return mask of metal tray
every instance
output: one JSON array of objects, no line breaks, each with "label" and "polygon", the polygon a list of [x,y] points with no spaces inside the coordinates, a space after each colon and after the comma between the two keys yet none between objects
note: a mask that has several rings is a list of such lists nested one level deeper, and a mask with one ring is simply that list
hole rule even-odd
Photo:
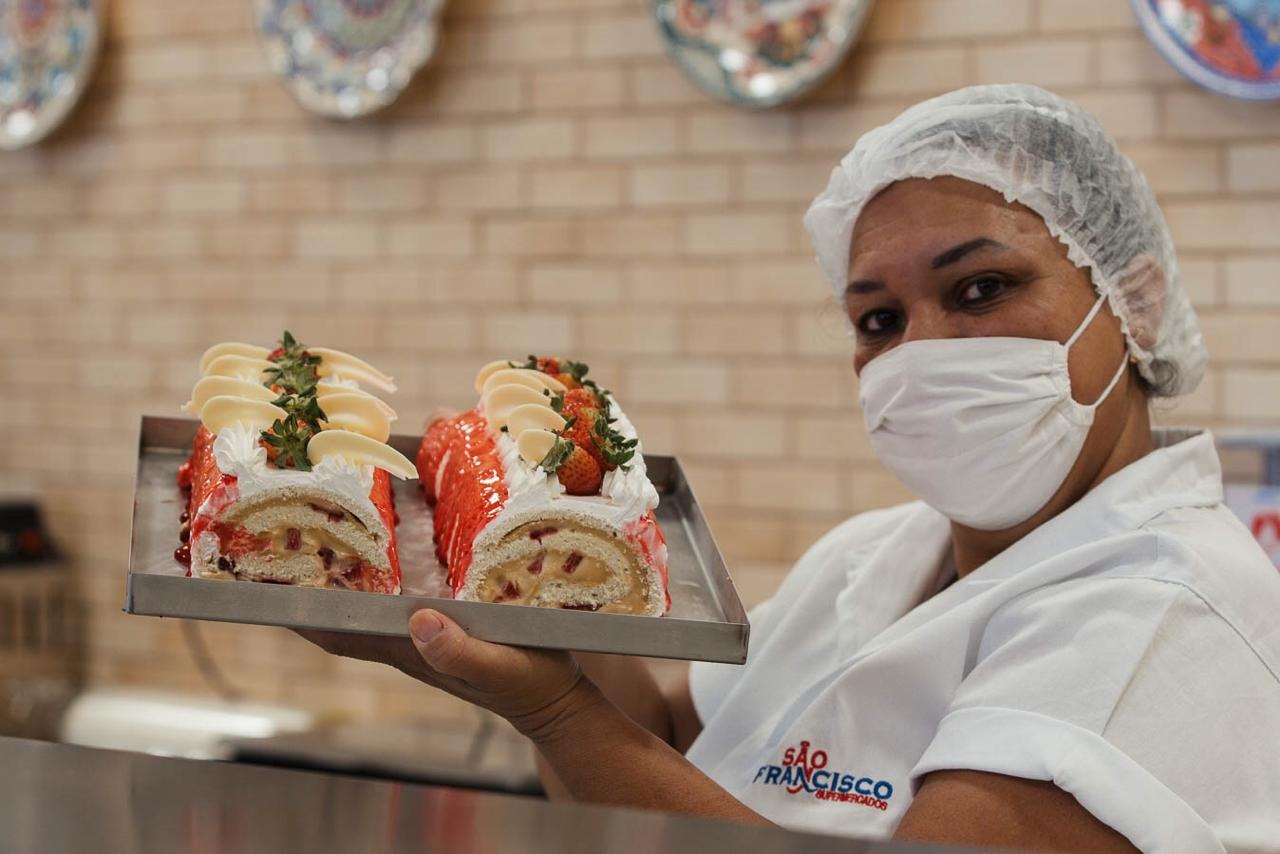
[{"label": "metal tray", "polygon": [[[400,521],[396,531],[405,588],[401,596],[188,577],[172,555],[178,543],[182,497],[176,486],[176,470],[188,454],[199,422],[193,419],[144,416],[141,422],[125,612],[137,614],[407,637],[407,618],[419,608],[432,607],[456,620],[474,636],[489,641],[535,647],[733,663],[745,662],[750,625],[716,543],[679,463],[674,457],[646,455],[649,475],[662,497],[656,514],[669,546],[671,611],[660,618],[453,600],[431,545],[431,513],[417,481],[393,481]],[[388,442],[411,459],[416,455],[421,437],[394,434]]]}]

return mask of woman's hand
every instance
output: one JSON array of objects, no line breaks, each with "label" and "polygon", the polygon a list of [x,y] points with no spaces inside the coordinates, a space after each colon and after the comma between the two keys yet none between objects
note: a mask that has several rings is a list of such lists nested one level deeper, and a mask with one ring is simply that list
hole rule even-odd
[{"label": "woman's hand", "polygon": [[497,645],[471,638],[453,621],[434,610],[421,610],[410,618],[411,639],[299,630],[299,634],[333,654],[389,664],[422,681],[504,717],[533,742],[565,793],[577,800],[689,814],[756,824],[769,824],[700,771],[665,742],[634,721],[603,696],[568,653]]},{"label": "woman's hand", "polygon": [[560,651],[540,650],[494,644],[472,638],[455,622],[436,611],[427,609],[416,612],[409,621],[410,638],[372,636],[338,632],[297,631],[301,636],[334,655],[388,664],[412,677],[501,716],[535,742],[557,737],[566,720],[604,699],[584,675],[570,654]]}]

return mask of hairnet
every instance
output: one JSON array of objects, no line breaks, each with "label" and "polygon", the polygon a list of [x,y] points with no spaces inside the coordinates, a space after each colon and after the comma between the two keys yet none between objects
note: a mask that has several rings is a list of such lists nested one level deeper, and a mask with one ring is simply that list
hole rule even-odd
[{"label": "hairnet", "polygon": [[913,106],[891,122],[864,135],[833,171],[827,187],[813,202],[804,219],[820,265],[839,298],[845,290],[853,226],[867,202],[888,185],[907,178],[957,177],[990,187],[1038,214],[1054,236],[1066,245],[1071,262],[1091,272],[1092,282],[1121,321],[1127,347],[1157,395],[1172,396],[1192,391],[1203,375],[1207,356],[1196,315],[1181,284],[1171,238],[1154,197],[1143,175],[1092,116],[1061,98],[1037,87],[1022,85],[990,85],[960,89]]}]

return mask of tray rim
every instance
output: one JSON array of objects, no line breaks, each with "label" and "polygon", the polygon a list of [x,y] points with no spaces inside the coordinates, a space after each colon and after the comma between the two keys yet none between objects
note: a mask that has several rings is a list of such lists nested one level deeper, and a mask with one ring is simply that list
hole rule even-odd
[{"label": "tray rim", "polygon": [[[144,453],[150,450],[184,451],[185,445],[148,442],[155,432],[195,427],[197,419],[144,414],[140,417],[134,482],[129,561],[123,610],[129,614],[407,637],[408,615],[423,607],[438,609],[484,640],[520,646],[738,664],[746,662],[751,627],[722,555],[677,456],[644,454],[651,468],[667,472],[668,488],[655,484],[669,501],[680,495],[681,522],[688,527],[692,515],[711,554],[700,553],[711,594],[725,618],[708,620],[595,613],[467,601],[411,594],[390,595],[357,591],[255,584],[137,571],[133,568],[139,552],[137,520]],[[359,612],[381,614],[381,630],[353,627]],[[616,636],[643,635],[643,650],[621,649]],[[422,439],[409,434],[392,434],[389,444],[416,446]],[[242,606],[233,617],[225,611],[228,602]],[[493,620],[495,607],[512,612]],[[685,532],[696,551],[692,530]],[[663,631],[651,631],[657,619]]]}]

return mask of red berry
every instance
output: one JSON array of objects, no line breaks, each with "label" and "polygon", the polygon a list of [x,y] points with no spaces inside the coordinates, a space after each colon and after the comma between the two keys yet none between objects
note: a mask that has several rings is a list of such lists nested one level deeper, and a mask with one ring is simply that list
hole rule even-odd
[{"label": "red berry", "polygon": [[602,468],[606,468],[603,457],[592,438],[592,430],[599,415],[598,402],[594,393],[587,388],[570,389],[565,393],[562,414],[566,419],[572,419],[572,425],[562,433],[564,437],[571,440],[593,457]]},{"label": "red berry", "polygon": [[580,446],[576,445],[557,470],[558,478],[568,494],[578,496],[595,495],[599,493],[603,479],[603,469],[593,456]]}]

